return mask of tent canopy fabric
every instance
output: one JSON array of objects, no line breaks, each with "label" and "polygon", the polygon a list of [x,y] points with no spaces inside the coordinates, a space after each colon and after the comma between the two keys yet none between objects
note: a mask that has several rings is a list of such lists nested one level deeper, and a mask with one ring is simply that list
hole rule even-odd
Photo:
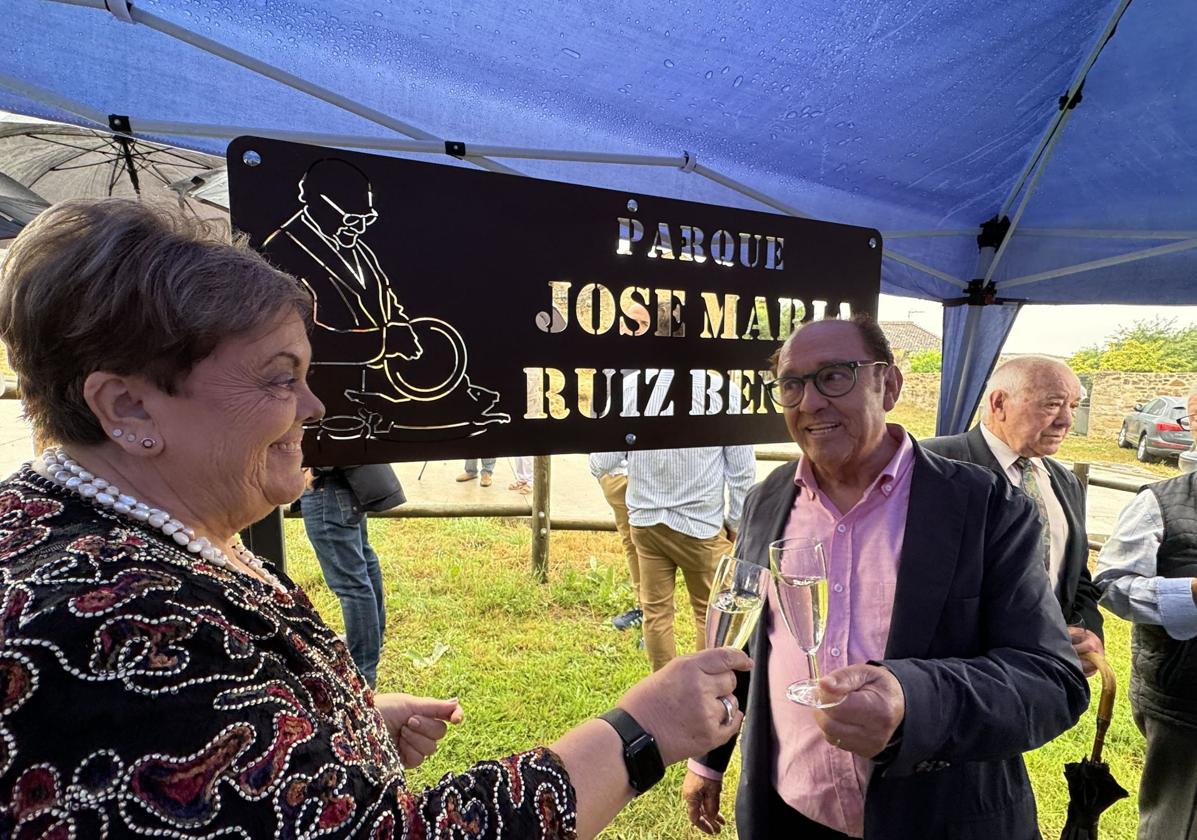
[{"label": "tent canopy fabric", "polygon": [[[86,125],[127,114],[134,134],[216,154],[238,133],[342,135],[341,145],[374,148],[411,138],[434,150],[443,139],[524,149],[559,149],[652,157],[656,166],[586,163],[493,155],[477,164],[542,177],[757,209],[763,206],[883,230],[883,292],[944,301],[963,297],[971,279],[1003,299],[1033,303],[1197,303],[1197,50],[1197,20],[1187,0],[1109,0],[982,4],[960,0],[812,0],[800,3],[705,4],[686,0],[609,0],[572,4],[546,0],[435,5],[387,0],[145,0],[133,6],[105,0],[7,0],[7,48],[0,56],[0,109]],[[984,221],[1009,216],[1011,233],[980,263],[977,236]],[[1009,327],[1005,317],[973,319],[985,348]],[[996,355],[987,351],[966,354],[983,381]],[[960,407],[977,404],[970,385]]]}]

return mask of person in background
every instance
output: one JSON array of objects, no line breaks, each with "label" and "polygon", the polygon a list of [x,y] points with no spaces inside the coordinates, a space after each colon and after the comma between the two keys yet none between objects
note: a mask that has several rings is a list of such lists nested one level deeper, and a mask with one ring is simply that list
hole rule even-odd
[{"label": "person in background", "polygon": [[624,549],[635,603],[634,607],[613,617],[610,622],[616,629],[621,631],[641,626],[643,619],[643,611],[640,605],[640,572],[638,555],[631,534],[626,496],[627,484],[627,461],[623,453],[592,453],[588,460],[590,470],[597,480],[607,503],[612,509],[618,534]]},{"label": "person in background", "polygon": [[377,671],[386,625],[385,593],[378,556],[370,544],[367,529],[367,514],[390,509],[407,501],[390,465],[378,464],[346,467],[316,467],[311,469],[312,479],[300,502],[306,532],[326,581],[340,602],[345,628],[346,641],[351,657],[372,688],[377,684]]},{"label": "person in background", "polygon": [[[1029,356],[1010,360],[995,370],[985,390],[981,422],[967,433],[923,440],[924,450],[990,468],[1032,497],[1041,523],[1041,556],[1078,655],[1091,651],[1104,653],[1102,616],[1097,606],[1099,594],[1088,571],[1088,537],[1086,527],[1085,490],[1073,473],[1052,458],[1065,440],[1081,397],[1081,382],[1065,364],[1048,358]],[[1091,678],[1097,668],[1087,660],[1081,660],[1084,673]]]},{"label": "person in background", "polygon": [[640,572],[639,598],[643,613],[644,642],[652,670],[659,670],[677,654],[674,633],[674,603],[677,571],[682,570],[697,631],[696,648],[703,648],[705,616],[714,570],[721,555],[732,552],[745,497],[755,478],[755,458],[752,446],[731,446],[602,453],[593,468],[604,474],[625,460],[628,473],[626,499],[629,520]]},{"label": "person in background", "polygon": [[302,431],[325,411],[308,386],[312,295],[249,248],[213,239],[194,220],[168,215],[140,201],[59,202],[24,228],[7,253],[0,275],[0,334],[22,383],[25,414],[56,446],[0,483],[0,671],[3,755],[0,772],[5,834],[72,837],[319,837],[325,840],[389,837],[568,840],[593,838],[638,793],[662,778],[664,767],[723,742],[742,719],[732,696],[736,671],[752,666],[744,652],[723,648],[683,658],[629,688],[610,712],[574,727],[552,743],[475,764],[416,792],[408,788],[406,772],[434,752],[448,725],[464,718],[459,702],[370,690],[345,648],[289,576],[241,545],[237,533],[302,494]]},{"label": "person in background", "polygon": [[463,472],[456,477],[456,482],[468,482],[478,478],[482,487],[489,487],[492,483],[492,478],[497,458],[481,458],[482,466],[480,474],[479,472],[477,458],[465,459],[463,466]]},{"label": "person in background", "polygon": [[533,460],[532,456],[517,456],[512,458],[515,481],[509,485],[508,489],[524,495],[532,493],[532,472]]},{"label": "person in background", "polygon": [[[776,599],[769,599],[747,647],[756,668],[740,678],[737,694],[746,713],[735,821],[740,838],[787,837],[820,840],[867,837],[871,840],[1039,840],[1036,806],[1021,755],[1071,728],[1088,702],[1088,690],[1041,560],[1038,517],[1030,499],[992,471],[928,453],[885,416],[898,401],[903,381],[881,327],[864,315],[848,320],[811,321],[794,332],[775,355],[773,393],[803,457],[779,468],[754,489],[746,502],[737,558],[768,567],[770,542],[793,536],[819,539],[827,564],[826,628],[817,652],[824,700],[839,703],[819,711],[788,700],[787,686],[810,676],[805,655],[783,621]],[[706,833],[719,832],[722,782],[736,740],[690,763],[682,791],[691,822]]]},{"label": "person in background", "polygon": [[1132,624],[1130,700],[1134,721],[1147,740],[1139,793],[1139,840],[1194,840],[1197,836],[1197,473],[1190,473],[1148,485],[1124,509],[1098,555],[1095,582],[1102,594],[1100,604]]}]

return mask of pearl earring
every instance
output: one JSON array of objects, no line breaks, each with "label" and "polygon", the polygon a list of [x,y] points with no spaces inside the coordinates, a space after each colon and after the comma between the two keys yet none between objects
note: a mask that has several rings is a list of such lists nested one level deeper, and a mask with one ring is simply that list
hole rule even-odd
[{"label": "pearl earring", "polygon": [[112,431],[113,438],[121,438],[124,434],[123,430],[115,427]]},{"label": "pearl earring", "polygon": [[146,449],[152,449],[155,445],[155,441],[150,438],[145,438],[141,440],[141,445]]},{"label": "pearl earring", "polygon": [[132,432],[130,432],[125,435],[125,441],[132,443],[136,441],[137,439],[136,435]]}]

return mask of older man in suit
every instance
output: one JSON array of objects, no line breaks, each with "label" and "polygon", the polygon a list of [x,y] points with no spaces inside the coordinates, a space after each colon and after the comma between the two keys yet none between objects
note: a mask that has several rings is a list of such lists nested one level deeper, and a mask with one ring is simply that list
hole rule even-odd
[{"label": "older man in suit", "polygon": [[[746,711],[736,815],[739,837],[866,838],[888,840],[983,838],[1025,840],[1039,837],[1034,799],[1021,755],[1072,727],[1088,701],[1088,692],[1039,556],[1039,525],[1033,502],[990,471],[925,452],[901,427],[884,419],[899,397],[902,381],[883,333],[870,318],[807,323],[788,339],[777,356],[775,392],[792,436],[804,453],[799,461],[780,468],[749,494],[736,554],[754,563],[767,564],[769,543],[782,537],[814,536],[824,543],[828,569],[828,625],[819,651],[824,699],[841,703],[818,711],[788,701],[785,687],[808,674],[805,660],[771,600],[748,646],[755,665],[752,677],[738,680],[735,698]],[[720,779],[732,751],[731,742],[691,764],[683,789],[692,823],[709,833],[718,831]]]},{"label": "older man in suit", "polygon": [[[1089,575],[1084,489],[1076,477],[1052,458],[1067,435],[1081,397],[1081,385],[1075,374],[1063,363],[1043,357],[1023,357],[1006,362],[995,371],[987,387],[981,423],[967,433],[923,440],[924,449],[953,459],[970,462],[991,469],[1028,494],[1036,504],[1041,526],[1041,555],[1078,655],[1091,651],[1103,652],[1103,624],[1097,605],[1099,594]],[[1097,673],[1094,665],[1082,659],[1086,677]]]}]

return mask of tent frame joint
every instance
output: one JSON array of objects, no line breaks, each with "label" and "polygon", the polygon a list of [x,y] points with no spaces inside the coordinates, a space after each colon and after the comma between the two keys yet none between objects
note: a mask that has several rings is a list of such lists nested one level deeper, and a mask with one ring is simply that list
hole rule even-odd
[{"label": "tent frame joint", "polygon": [[1077,87],[1076,91],[1070,94],[1066,93],[1058,98],[1058,109],[1061,111],[1068,110],[1072,110],[1083,101],[1083,93],[1084,81],[1082,80],[1081,84]]},{"label": "tent frame joint", "polygon": [[123,22],[131,24],[134,23],[131,12],[132,5],[130,0],[104,0],[104,6],[114,17]]},{"label": "tent frame joint", "polygon": [[976,238],[978,249],[992,248],[996,251],[1002,244],[1009,232],[1012,223],[1008,216],[994,217],[980,224],[980,232]]},{"label": "tent frame joint", "polygon": [[461,141],[456,141],[446,140],[444,143],[445,154],[458,159],[464,159],[466,156],[466,144]]},{"label": "tent frame joint", "polygon": [[986,283],[983,278],[978,278],[969,281],[966,291],[967,297],[967,306],[985,306],[994,304],[996,300],[996,288],[993,282]]},{"label": "tent frame joint", "polygon": [[697,165],[697,156],[684,149],[682,153],[683,159],[679,169],[685,173],[693,173]]}]

